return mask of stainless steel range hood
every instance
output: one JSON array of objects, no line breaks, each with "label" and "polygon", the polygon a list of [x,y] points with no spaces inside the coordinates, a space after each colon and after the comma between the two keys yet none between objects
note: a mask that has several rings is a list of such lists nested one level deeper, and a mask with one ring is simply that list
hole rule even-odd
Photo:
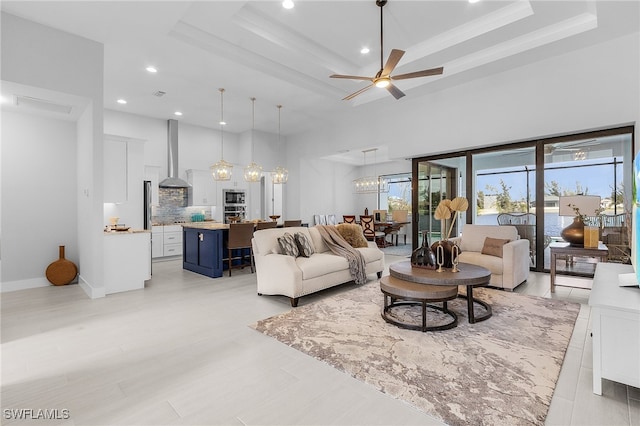
[{"label": "stainless steel range hood", "polygon": [[178,177],[179,172],[178,165],[178,121],[174,119],[170,119],[168,122],[168,177],[159,183],[159,188],[189,188],[191,185]]}]

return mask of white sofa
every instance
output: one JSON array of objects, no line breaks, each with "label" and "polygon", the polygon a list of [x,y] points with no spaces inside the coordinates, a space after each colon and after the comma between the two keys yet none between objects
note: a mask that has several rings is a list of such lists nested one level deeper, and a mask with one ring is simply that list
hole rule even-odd
[{"label": "white sofa", "polygon": [[[297,306],[299,297],[306,295],[353,280],[349,271],[348,263],[345,258],[333,254],[323,240],[318,230],[314,227],[290,227],[259,230],[255,232],[252,241],[252,247],[255,261],[257,280],[257,291],[259,295],[283,295],[289,297],[293,307]],[[277,239],[282,236],[286,231],[292,235],[298,232],[305,234],[311,241],[314,247],[314,253],[309,258],[301,257],[295,258],[291,256],[282,254]],[[374,242],[368,242],[368,248],[357,248],[364,256],[366,263],[366,274],[376,273],[380,279],[384,266],[384,254]]]},{"label": "white sofa", "polygon": [[[460,237],[452,238],[451,241],[457,242],[461,250],[459,262],[477,265],[487,268],[491,273],[490,286],[501,288],[511,291],[529,278],[529,241],[525,239],[519,239],[516,226],[481,225],[465,224]],[[507,239],[511,241],[503,246],[502,258],[481,253],[483,248],[486,237],[501,239]]]}]

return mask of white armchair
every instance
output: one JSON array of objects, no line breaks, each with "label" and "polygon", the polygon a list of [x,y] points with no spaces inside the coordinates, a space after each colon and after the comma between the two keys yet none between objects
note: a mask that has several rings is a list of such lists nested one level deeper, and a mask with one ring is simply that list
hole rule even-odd
[{"label": "white armchair", "polygon": [[[482,225],[464,224],[462,231],[462,235],[451,240],[458,243],[461,251],[459,258],[460,262],[474,264],[487,268],[491,273],[490,285],[496,287],[511,291],[520,284],[527,280],[529,275],[529,240],[519,238],[516,226]],[[502,246],[502,257],[482,253],[486,237],[501,239],[506,239],[510,241]]]}]

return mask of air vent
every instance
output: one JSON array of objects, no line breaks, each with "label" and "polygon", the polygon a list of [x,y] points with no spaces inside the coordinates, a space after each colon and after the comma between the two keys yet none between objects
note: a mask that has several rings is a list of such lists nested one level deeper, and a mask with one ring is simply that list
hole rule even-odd
[{"label": "air vent", "polygon": [[58,113],[67,115],[71,113],[73,107],[69,105],[65,105],[42,99],[27,96],[15,95],[15,105],[19,107],[25,107],[31,109],[50,112]]},{"label": "air vent", "polygon": [[165,95],[167,93],[163,91],[157,91],[152,94],[157,97],[161,97]]}]

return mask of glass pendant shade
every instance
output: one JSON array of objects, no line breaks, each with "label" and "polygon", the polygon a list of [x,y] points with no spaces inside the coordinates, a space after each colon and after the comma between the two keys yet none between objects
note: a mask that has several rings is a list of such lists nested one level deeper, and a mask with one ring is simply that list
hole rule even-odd
[{"label": "glass pendant shade", "polygon": [[213,177],[215,181],[230,181],[232,174],[233,165],[223,159],[222,159],[210,167],[211,172]]},{"label": "glass pendant shade", "polygon": [[389,188],[388,181],[381,177],[369,176],[365,176],[357,179],[353,181],[354,188],[354,192],[359,193],[389,193]]},{"label": "glass pendant shade", "polygon": [[252,118],[251,141],[251,156],[252,160],[244,169],[244,181],[253,183],[259,182],[262,176],[262,167],[253,161],[254,153],[254,139],[255,117],[255,103],[256,97],[249,98],[252,102]]},{"label": "glass pendant shade", "polygon": [[[288,179],[288,171],[284,167],[278,166],[271,173],[271,179],[274,184],[283,184],[287,183]],[[281,125],[281,111],[282,105],[277,105],[278,111],[278,147],[280,147]]]},{"label": "glass pendant shade", "polygon": [[287,183],[288,179],[288,172],[285,168],[278,166],[271,173],[272,182],[275,184],[283,184]]},{"label": "glass pendant shade", "polygon": [[223,156],[224,144],[224,135],[223,126],[226,124],[224,120],[223,107],[223,94],[225,90],[224,88],[219,88],[221,103],[220,133],[221,137],[221,157],[219,161],[210,167],[211,172],[214,180],[219,181],[228,181],[231,179],[233,166],[232,164],[224,160]]},{"label": "glass pendant shade", "polygon": [[259,182],[261,178],[262,174],[262,167],[254,162],[252,162],[244,168],[244,180],[248,182]]}]

